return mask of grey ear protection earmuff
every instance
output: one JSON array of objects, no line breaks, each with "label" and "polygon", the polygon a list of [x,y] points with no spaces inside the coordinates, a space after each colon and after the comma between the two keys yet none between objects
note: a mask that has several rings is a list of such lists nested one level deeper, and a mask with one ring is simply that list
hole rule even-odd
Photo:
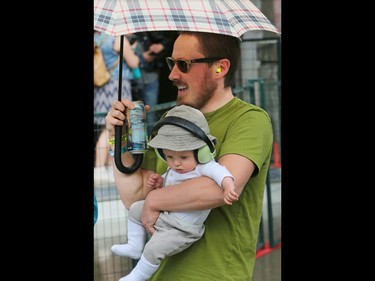
[{"label": "grey ear protection earmuff", "polygon": [[[214,158],[215,154],[215,150],[214,145],[203,130],[195,124],[183,118],[175,116],[166,116],[155,124],[152,131],[156,133],[159,128],[165,125],[171,125],[180,127],[191,133],[202,140],[206,143],[206,145],[196,150],[194,153],[197,162],[204,164],[210,161]],[[166,162],[165,156],[162,149],[156,148],[155,150],[157,155]]]}]

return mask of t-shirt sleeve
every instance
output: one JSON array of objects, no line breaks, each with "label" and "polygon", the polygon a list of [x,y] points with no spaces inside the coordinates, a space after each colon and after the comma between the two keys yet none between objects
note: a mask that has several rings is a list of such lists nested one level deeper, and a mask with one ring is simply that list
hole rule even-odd
[{"label": "t-shirt sleeve", "polygon": [[220,156],[227,154],[237,154],[246,157],[254,163],[256,167],[253,176],[257,175],[263,163],[264,163],[268,156],[272,147],[273,135],[271,122],[268,114],[261,110],[251,110],[244,113],[231,124],[226,135],[226,137],[221,146],[220,152]]}]

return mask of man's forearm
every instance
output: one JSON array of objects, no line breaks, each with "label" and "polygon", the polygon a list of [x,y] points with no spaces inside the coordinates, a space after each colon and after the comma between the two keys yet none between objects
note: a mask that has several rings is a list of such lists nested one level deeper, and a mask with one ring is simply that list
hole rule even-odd
[{"label": "man's forearm", "polygon": [[223,196],[223,192],[212,179],[205,177],[198,177],[174,186],[169,186],[166,188],[157,189],[150,192],[147,196],[145,205],[155,211],[178,211],[201,210],[213,208],[224,205]]},{"label": "man's forearm", "polygon": [[[125,174],[119,171],[114,162],[114,173],[116,185],[120,198],[127,209],[129,209],[130,205],[136,201],[143,200],[146,196],[149,190],[145,186],[145,181],[152,172],[153,171],[146,171],[140,168],[133,173],[129,174]],[[124,166],[131,166],[131,160],[123,155],[122,159]]]}]

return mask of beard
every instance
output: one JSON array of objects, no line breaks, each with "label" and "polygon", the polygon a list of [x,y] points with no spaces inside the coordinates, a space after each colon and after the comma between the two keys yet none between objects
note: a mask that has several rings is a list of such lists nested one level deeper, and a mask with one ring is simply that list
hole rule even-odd
[{"label": "beard", "polygon": [[191,95],[183,97],[177,96],[176,102],[178,106],[182,104],[190,106],[194,108],[199,109],[205,106],[211,99],[213,97],[218,85],[206,75],[205,78],[201,84],[201,86],[199,89],[193,96]]}]

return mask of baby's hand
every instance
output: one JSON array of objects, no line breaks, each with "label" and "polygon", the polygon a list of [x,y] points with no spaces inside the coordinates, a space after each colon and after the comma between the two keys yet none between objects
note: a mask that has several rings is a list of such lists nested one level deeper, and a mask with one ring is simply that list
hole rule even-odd
[{"label": "baby's hand", "polygon": [[149,189],[153,189],[160,188],[163,186],[163,177],[162,179],[161,175],[154,173],[155,174],[151,174],[148,181],[147,186]]},{"label": "baby's hand", "polygon": [[238,201],[239,197],[237,193],[235,191],[235,187],[233,179],[230,177],[225,177],[222,182],[222,184],[224,188],[224,202],[229,205],[232,205],[234,201]]},{"label": "baby's hand", "polygon": [[239,196],[238,195],[234,190],[229,190],[224,192],[224,202],[229,205],[232,205],[234,201],[238,201]]}]

